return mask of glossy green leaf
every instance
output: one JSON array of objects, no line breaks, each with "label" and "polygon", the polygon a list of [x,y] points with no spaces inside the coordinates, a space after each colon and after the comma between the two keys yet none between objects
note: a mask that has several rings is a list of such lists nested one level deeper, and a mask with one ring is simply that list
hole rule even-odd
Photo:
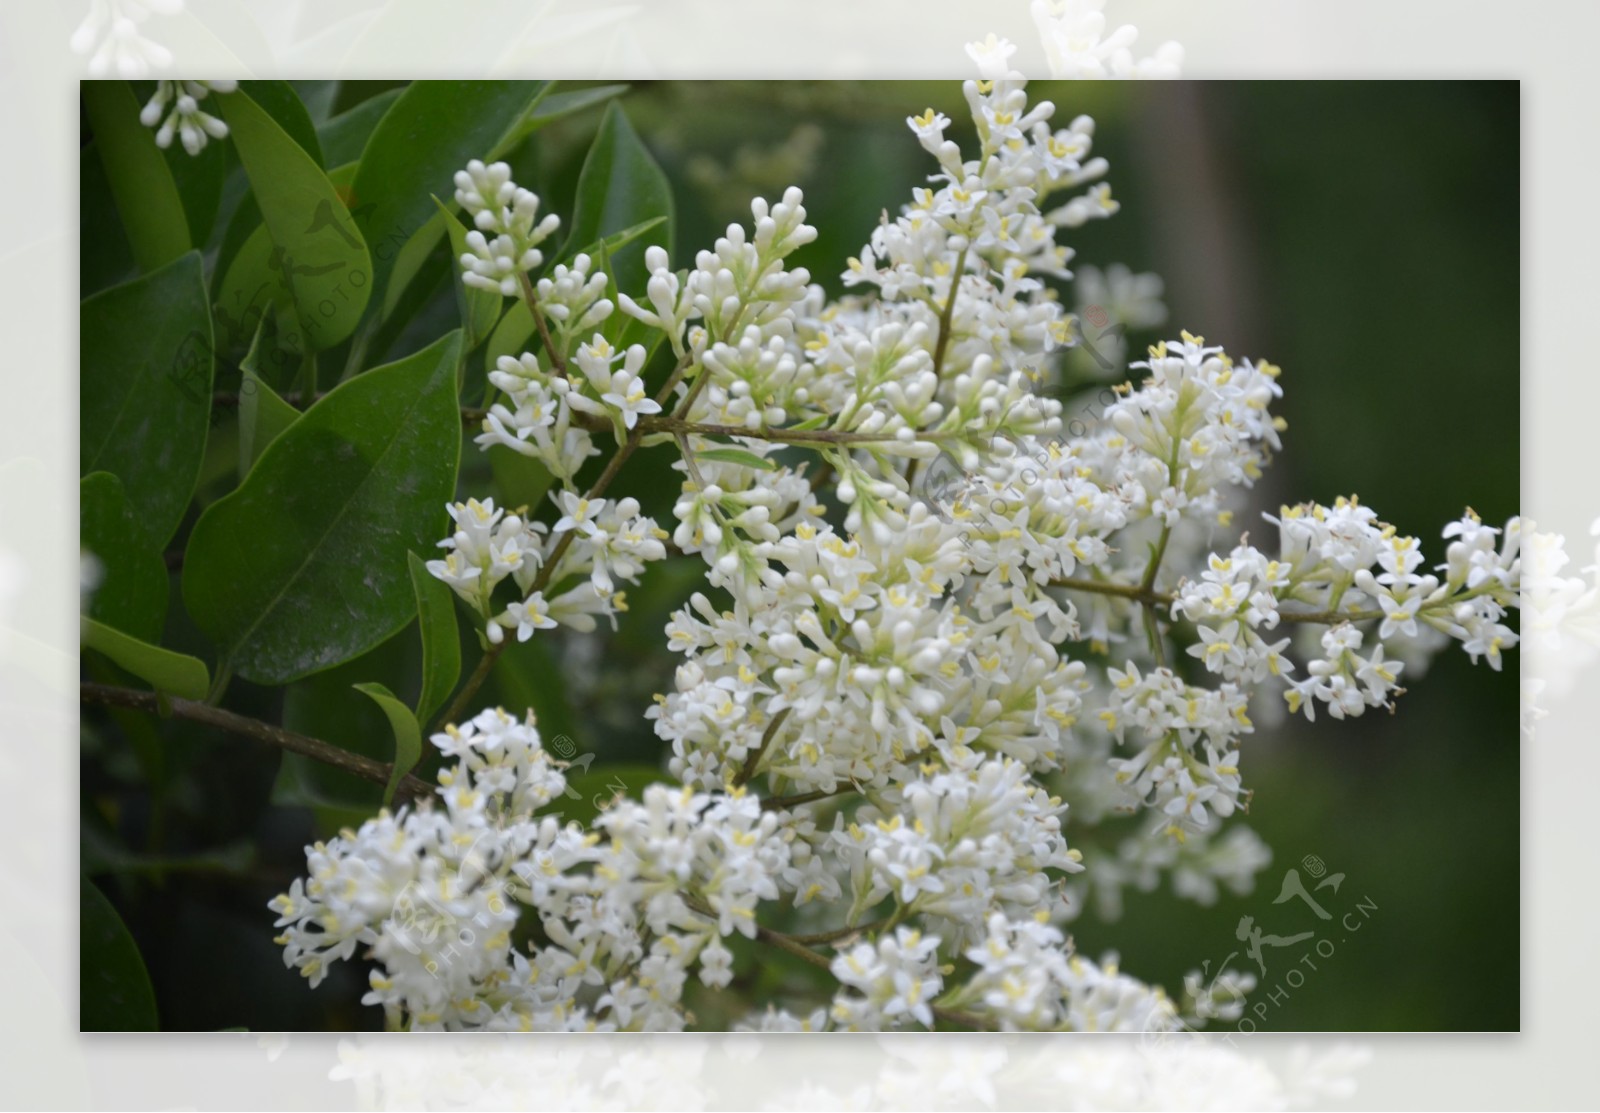
[{"label": "glossy green leaf", "polygon": [[124,81],[87,81],[82,84],[82,97],[86,115],[135,259],[143,271],[153,271],[179,258],[191,248],[192,239],[182,200],[162,151],[155,144],[153,132],[139,121],[140,106],[131,88]]},{"label": "glossy green leaf", "polygon": [[228,164],[228,149],[225,142],[209,142],[198,154],[190,155],[178,141],[162,151],[185,211],[192,244],[202,246],[209,242],[220,205]]},{"label": "glossy green leaf", "polygon": [[777,470],[778,464],[773,460],[762,457],[748,451],[734,448],[719,448],[694,452],[696,459],[739,465],[766,471]]},{"label": "glossy green leaf", "polygon": [[[454,175],[471,159],[489,156],[513,130],[542,86],[523,81],[417,81],[407,88],[379,122],[363,152],[353,188],[361,229],[373,248],[374,285],[379,295],[386,296],[390,285],[403,285],[413,275],[398,272],[399,248],[423,230],[436,215],[432,195],[451,195]],[[431,247],[444,230],[442,224],[435,226],[426,246]]]},{"label": "glossy green leaf", "polygon": [[383,794],[383,802],[386,807],[392,802],[395,791],[403,778],[418,762],[422,755],[421,730],[417,718],[410,709],[382,684],[369,682],[353,685],[355,689],[372,699],[383,710],[393,732],[395,743],[391,774]]},{"label": "glossy green leaf", "polygon": [[108,470],[124,483],[134,538],[159,551],[172,536],[189,504],[204,454],[210,417],[213,370],[212,335],[199,253],[188,253],[160,270],[90,297],[80,308],[80,474]]},{"label": "glossy green leaf", "polygon": [[628,91],[631,86],[619,83],[603,85],[557,93],[551,93],[543,98],[526,114],[517,131],[516,138],[521,139],[551,122],[604,103]]},{"label": "glossy green leaf", "polygon": [[445,704],[455,687],[461,665],[460,644],[453,592],[447,585],[428,572],[424,561],[414,553],[408,553],[408,567],[417,605],[422,649],[422,682],[416,709],[416,718],[425,724]]},{"label": "glossy green leaf", "polygon": [[169,592],[169,575],[161,553],[136,539],[121,480],[109,472],[94,472],[82,478],[80,486],[80,548],[93,554],[98,565],[98,579],[91,598],[87,615],[146,642],[159,643],[163,631]]},{"label": "glossy green leaf", "polygon": [[316,127],[303,100],[290,82],[281,80],[256,80],[242,81],[239,88],[275,122],[319,167],[338,164],[325,162]]},{"label": "glossy green leaf", "polygon": [[164,649],[124,633],[93,619],[85,618],[83,622],[83,643],[85,647],[101,653],[120,667],[148,682],[155,690],[185,699],[198,700],[206,698],[210,687],[210,678],[205,663],[194,657]]},{"label": "glossy green leaf", "polygon": [[317,129],[327,164],[335,167],[357,162],[378,123],[398,98],[403,90],[392,89],[365,100],[346,111],[328,120]]},{"label": "glossy green leaf", "polygon": [[[278,246],[257,212],[255,228],[232,255],[218,289],[214,317],[217,329],[217,349],[224,354],[238,352],[246,344],[258,345],[255,357],[257,373],[270,382],[288,383],[300,370],[307,351],[290,282],[298,266],[292,255]],[[328,180],[343,198],[356,170],[353,164],[328,172]],[[257,339],[257,330],[263,321],[270,322],[269,330]]]},{"label": "glossy green leaf", "polygon": [[80,1032],[156,1031],[158,1018],[155,997],[146,966],[125,923],[103,893],[86,878],[80,877],[79,957],[79,1028]]},{"label": "glossy green leaf", "polygon": [[391,277],[383,296],[380,316],[386,321],[394,317],[397,310],[406,299],[412,284],[439,246],[446,226],[435,211],[410,237],[401,242],[391,241],[389,245],[393,248]]},{"label": "glossy green leaf", "polygon": [[[501,356],[518,355],[526,350],[536,330],[531,311],[525,300],[517,299],[511,303],[491,335],[485,354],[486,369],[493,370]],[[569,257],[564,251],[562,258],[569,258],[581,253],[589,254],[593,257],[604,255],[611,257],[618,251],[668,222],[666,216],[656,216],[592,242],[580,252],[574,252]],[[614,278],[614,269],[606,272]],[[614,311],[613,320],[621,314]]]},{"label": "glossy green leaf", "polygon": [[467,251],[465,240],[467,229],[448,207],[435,198],[439,211],[436,217],[442,221],[449,237],[452,261],[450,269],[466,340],[464,349],[469,352],[490,335],[499,319],[505,299],[498,291],[468,286],[462,281],[461,268],[454,262]]},{"label": "glossy green leaf", "polygon": [[[276,247],[265,224],[259,224],[230,259],[217,292],[216,322],[218,347],[222,352],[236,351],[243,343],[259,343],[258,326],[267,318],[275,318],[280,308],[292,308],[292,296],[282,277],[284,253]],[[298,367],[298,354],[291,365]],[[259,364],[262,354],[259,350],[256,354]]]},{"label": "glossy green leaf", "polygon": [[[570,232],[562,253],[567,258],[584,246],[656,218],[666,218],[666,226],[652,241],[672,252],[674,207],[670,182],[638,136],[619,105],[612,103],[608,107],[580,172]],[[635,295],[643,289],[648,277],[643,266],[644,244],[615,245],[611,247],[613,271],[623,292]]]},{"label": "glossy green leaf", "polygon": [[419,353],[346,381],[306,411],[264,451],[239,489],[211,506],[196,523],[187,552],[182,591],[188,611],[239,676],[261,683],[281,684],[348,660],[393,635],[414,616],[406,553],[431,548],[439,538],[444,506],[454,495],[461,435],[456,383],[461,336],[455,331]]},{"label": "glossy green leaf", "polygon": [[263,321],[245,359],[241,364],[241,382],[239,394],[239,433],[238,454],[240,479],[246,476],[266,447],[299,418],[300,412],[284,400],[263,380],[256,367],[265,325]]},{"label": "glossy green leaf", "polygon": [[322,350],[348,337],[359,321],[371,292],[371,262],[367,247],[338,190],[310,155],[244,92],[235,92],[218,98],[273,245],[278,249],[277,268],[293,297],[302,334],[312,350]]}]

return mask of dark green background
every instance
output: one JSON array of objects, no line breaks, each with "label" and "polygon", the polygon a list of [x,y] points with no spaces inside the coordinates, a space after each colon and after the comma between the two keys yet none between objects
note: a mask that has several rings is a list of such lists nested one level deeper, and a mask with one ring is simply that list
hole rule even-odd
[{"label": "dark green background", "polygon": [[[1059,120],[1091,112],[1122,213],[1062,237],[1088,265],[1120,261],[1167,276],[1171,323],[1284,367],[1286,448],[1264,487],[1270,504],[1355,493],[1440,558],[1439,528],[1469,504],[1493,522],[1516,512],[1518,495],[1519,89],[1515,83],[1295,83],[1204,84],[1035,84],[1031,96],[1056,101]],[[1509,1030],[1519,1026],[1519,750],[1515,672],[1495,673],[1450,650],[1401,702],[1398,714],[1264,731],[1246,744],[1244,774],[1255,795],[1249,820],[1276,854],[1258,893],[1200,909],[1163,893],[1131,894],[1119,924],[1077,923],[1077,943],[1092,956],[1117,948],[1128,971],[1176,990],[1184,973],[1238,949],[1233,929],[1242,914],[1281,934],[1315,927],[1299,904],[1272,905],[1283,870],[1314,854],[1347,879],[1329,907],[1375,906],[1358,935],[1326,927],[1337,949],[1259,1021],[1263,1030]],[[280,768],[276,754],[217,741],[183,724],[112,720],[86,715],[83,779],[86,864],[131,927],[154,981],[164,1029],[309,1029],[375,1027],[382,1017],[357,1005],[365,975],[348,964],[313,994],[281,962],[264,903],[303,869],[302,845],[337,816],[268,803]],[[820,239],[797,260],[831,288],[884,209],[897,207],[933,166],[902,121],[931,103],[958,119],[964,106],[955,82],[876,84],[664,84],[635,86],[622,103],[675,184],[680,266],[731,220],[748,220],[736,179],[713,193],[690,183],[690,160],[779,142],[805,121],[823,129],[822,153],[800,183]],[[672,677],[660,627],[697,578],[691,561],[653,568],[622,625],[575,684],[554,674],[572,643],[557,637],[514,650],[494,696],[537,705],[546,735],[565,733],[600,762],[654,760],[660,752],[642,712]],[[381,715],[348,685],[415,669],[413,627],[359,661],[281,692],[235,684],[228,706],[331,738],[368,739],[377,758],[389,743]],[[598,109],[542,130],[515,158],[519,177],[564,216]],[[453,294],[441,281],[411,330],[391,338],[390,359],[417,349],[455,324]],[[672,474],[641,452],[616,485],[651,504],[676,484]],[[354,106],[384,84],[303,87],[314,117]],[[84,257],[84,294],[120,274],[115,255]],[[152,792],[133,754],[163,751],[161,789]],[[174,605],[167,643],[204,647]],[[488,482],[483,457],[468,449],[461,489]],[[103,213],[85,211],[85,230],[108,236]]]}]

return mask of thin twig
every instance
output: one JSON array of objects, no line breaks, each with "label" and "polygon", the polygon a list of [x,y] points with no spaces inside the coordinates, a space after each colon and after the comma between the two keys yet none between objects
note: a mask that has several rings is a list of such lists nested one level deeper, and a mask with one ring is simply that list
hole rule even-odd
[{"label": "thin twig", "polygon": [[888,925],[888,919],[884,918],[859,925],[847,926],[830,931],[807,934],[788,934],[789,939],[807,946],[827,945],[869,932],[876,931]]},{"label": "thin twig", "polygon": [[739,786],[745,784],[755,775],[761,759],[789,714],[790,708],[786,707],[774,715],[767,726],[757,748],[751,751],[739,773],[735,776],[734,785]]},{"label": "thin twig", "polygon": [[[486,649],[476,668],[451,702],[435,721],[436,729],[444,724],[457,722],[471,700],[488,677],[499,657],[510,643],[503,639]],[[585,497],[592,500],[600,497],[614,479],[624,463],[638,446],[644,434],[645,425],[640,421]],[[548,556],[528,592],[529,596],[548,587],[555,570],[578,533],[575,529],[563,533]]]},{"label": "thin twig", "polygon": [[563,378],[567,376],[566,362],[563,354],[557,350],[549,333],[547,324],[539,308],[536,293],[528,273],[522,270],[519,275],[523,298],[529,309],[545,351],[548,355],[554,372]]},{"label": "thin twig", "polygon": [[[84,704],[124,708],[154,714],[170,713],[174,717],[212,727],[234,735],[250,738],[313,759],[379,785],[387,786],[393,766],[343,749],[327,742],[200,702],[177,698],[166,698],[164,708],[162,698],[155,693],[83,681],[80,685],[80,702]],[[425,782],[408,773],[401,781],[395,796],[396,803],[428,797],[434,790]]]},{"label": "thin twig", "polygon": [[[831,974],[832,960],[808,947],[804,940],[812,937],[794,936],[758,925],[755,930],[757,938]],[[930,1011],[938,1019],[957,1026],[973,1030],[994,1030],[995,1024],[986,1018],[962,1011],[930,1004]],[[685,903],[693,910],[703,916],[715,920],[719,915],[697,898],[684,894]],[[836,936],[841,940],[859,931],[871,930],[883,925],[874,923]],[[820,941],[826,946],[835,940],[829,939]]]},{"label": "thin twig", "polygon": [[768,797],[762,800],[762,810],[781,810],[790,809],[823,800],[860,791],[852,784],[845,787],[831,790],[818,790],[790,796]]},{"label": "thin twig", "polygon": [[[1120,597],[1147,607],[1170,607],[1176,600],[1174,595],[1146,589],[1141,585],[1137,585],[1072,578],[1058,578],[1047,585],[1054,588]],[[1345,622],[1359,622],[1382,618],[1384,612],[1376,610],[1343,611],[1339,610],[1305,611],[1293,611],[1279,610],[1278,615],[1279,621],[1327,625],[1334,625]],[[1442,601],[1454,603],[1457,599]]]}]

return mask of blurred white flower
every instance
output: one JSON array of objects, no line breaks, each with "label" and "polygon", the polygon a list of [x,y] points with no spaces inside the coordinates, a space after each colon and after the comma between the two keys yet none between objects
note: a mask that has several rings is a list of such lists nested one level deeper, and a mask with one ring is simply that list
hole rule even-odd
[{"label": "blurred white flower", "polygon": [[163,69],[171,64],[172,55],[165,47],[143,36],[139,27],[153,14],[171,15],[183,10],[183,0],[91,0],[89,11],[72,35],[69,44],[73,53],[89,56],[88,71],[92,77],[118,76],[125,78],[141,78],[153,69]]},{"label": "blurred white flower", "polygon": [[1148,58],[1135,60],[1130,49],[1139,33],[1132,25],[1123,25],[1106,34],[1107,21],[1103,11],[1106,0],[1032,0],[1031,12],[1045,49],[1052,76],[1059,79],[1144,78],[1177,78],[1180,74],[1184,54],[1182,46],[1174,41],[1163,44]]}]

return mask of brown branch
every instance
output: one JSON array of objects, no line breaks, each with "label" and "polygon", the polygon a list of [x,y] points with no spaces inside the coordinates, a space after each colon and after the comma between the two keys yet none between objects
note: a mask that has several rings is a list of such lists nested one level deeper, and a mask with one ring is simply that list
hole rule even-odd
[{"label": "brown branch", "polygon": [[[200,702],[176,698],[162,699],[155,693],[83,681],[80,685],[80,703],[128,709],[157,715],[167,711],[174,717],[212,727],[230,734],[252,739],[310,758],[381,786],[387,786],[393,768],[390,763],[379,762],[312,737]],[[432,794],[432,786],[408,773],[400,782],[395,797],[397,803],[426,798]]]},{"label": "brown branch", "polygon": [[564,355],[556,350],[543,315],[539,308],[536,294],[528,273],[519,271],[519,278],[524,299],[529,309],[544,348],[556,373],[564,378],[568,375]]},{"label": "brown branch", "polygon": [[864,933],[876,931],[888,925],[888,917],[859,925],[843,927],[830,931],[808,934],[789,934],[788,939],[806,945],[828,945]]}]

